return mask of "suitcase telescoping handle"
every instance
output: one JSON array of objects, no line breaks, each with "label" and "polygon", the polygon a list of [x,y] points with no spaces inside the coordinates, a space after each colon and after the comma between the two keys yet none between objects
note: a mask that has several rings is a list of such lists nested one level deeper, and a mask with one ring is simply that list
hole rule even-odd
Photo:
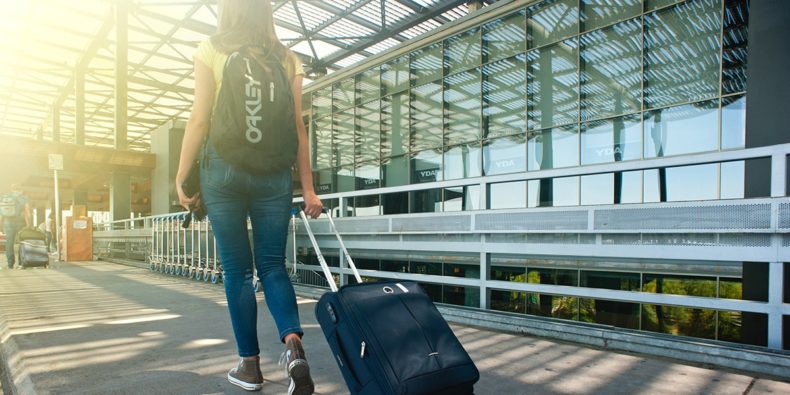
[{"label": "suitcase telescoping handle", "polygon": [[[307,217],[303,210],[298,210],[316,254],[325,276],[332,292],[337,292],[338,289],[328,265],[325,260],[313,233]],[[341,237],[329,212],[326,208],[322,208],[322,212],[327,214],[331,229],[335,235],[340,245],[346,259],[358,283],[362,282],[360,275]]]}]

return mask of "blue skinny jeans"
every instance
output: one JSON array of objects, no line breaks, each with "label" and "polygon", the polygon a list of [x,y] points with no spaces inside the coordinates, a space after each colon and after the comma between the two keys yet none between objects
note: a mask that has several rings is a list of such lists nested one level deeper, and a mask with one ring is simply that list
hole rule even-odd
[{"label": "blue skinny jeans", "polygon": [[[201,195],[206,207],[215,237],[224,275],[224,286],[232,325],[239,355],[245,357],[258,355],[260,350],[257,335],[257,304],[252,281],[254,264],[263,287],[266,303],[277,327],[281,342],[289,333],[303,335],[294,290],[285,267],[285,249],[292,202],[292,177],[289,169],[279,173],[267,176],[253,175],[231,166],[216,154],[209,144],[201,171]],[[252,226],[252,247],[247,228],[248,217]]]}]

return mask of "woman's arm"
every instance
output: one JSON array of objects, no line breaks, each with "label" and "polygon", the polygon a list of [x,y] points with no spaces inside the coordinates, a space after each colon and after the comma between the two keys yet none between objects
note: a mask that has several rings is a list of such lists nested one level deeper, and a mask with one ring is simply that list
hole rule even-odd
[{"label": "woman's arm", "polygon": [[295,119],[298,138],[297,164],[304,200],[304,212],[311,217],[316,218],[321,214],[322,207],[322,203],[314,191],[312,172],[310,162],[310,157],[308,136],[302,118],[302,111],[301,107],[302,95],[302,75],[296,75],[292,83],[292,90],[294,99]]},{"label": "woman's arm", "polygon": [[187,198],[181,186],[186,179],[198,155],[200,149],[208,133],[216,86],[212,71],[206,64],[195,58],[195,77],[194,100],[191,113],[187,122],[184,135],[176,178],[176,190],[178,194],[180,204],[186,208],[195,207],[199,201],[199,194]]}]

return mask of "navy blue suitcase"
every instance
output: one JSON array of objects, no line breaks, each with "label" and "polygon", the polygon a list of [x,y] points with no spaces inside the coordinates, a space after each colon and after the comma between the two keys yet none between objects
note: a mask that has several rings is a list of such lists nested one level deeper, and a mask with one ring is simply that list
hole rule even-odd
[{"label": "navy blue suitcase", "polygon": [[[316,307],[316,316],[351,394],[358,395],[470,395],[474,393],[473,387],[479,378],[479,373],[474,363],[422,287],[411,281],[390,281],[362,283],[342,240],[336,235],[358,282],[337,289],[303,213],[302,218],[332,290],[321,297]],[[335,228],[330,216],[331,229]]]}]

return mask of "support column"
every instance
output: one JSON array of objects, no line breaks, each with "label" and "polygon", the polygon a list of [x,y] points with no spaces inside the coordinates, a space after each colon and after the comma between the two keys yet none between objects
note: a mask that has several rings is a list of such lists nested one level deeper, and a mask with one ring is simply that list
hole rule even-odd
[{"label": "support column", "polygon": [[768,315],[768,330],[767,343],[769,348],[774,349],[781,350],[783,345],[783,317],[781,311],[784,293],[783,287],[784,277],[784,262],[771,262],[769,265],[768,303],[772,307],[771,311]]},{"label": "support column", "polygon": [[128,116],[127,115],[128,101],[127,97],[128,91],[127,83],[128,77],[128,0],[120,0],[115,2],[116,51],[115,68],[115,149],[120,150],[128,150],[127,127]]},{"label": "support column", "polygon": [[178,198],[175,189],[175,177],[177,172],[185,126],[182,121],[171,121],[151,132],[151,153],[156,154],[156,168],[152,171],[151,186],[151,213],[155,215],[183,211],[178,202]]},{"label": "support column", "polygon": [[113,221],[126,219],[130,219],[131,207],[131,178],[129,174],[116,172],[111,175],[110,186],[110,202],[111,218]]},{"label": "support column", "polygon": [[52,119],[52,140],[56,143],[60,142],[60,111],[61,109],[60,106],[53,108]]},{"label": "support column", "polygon": [[85,143],[85,70],[78,67],[75,71],[75,143],[79,145],[84,145]]}]

